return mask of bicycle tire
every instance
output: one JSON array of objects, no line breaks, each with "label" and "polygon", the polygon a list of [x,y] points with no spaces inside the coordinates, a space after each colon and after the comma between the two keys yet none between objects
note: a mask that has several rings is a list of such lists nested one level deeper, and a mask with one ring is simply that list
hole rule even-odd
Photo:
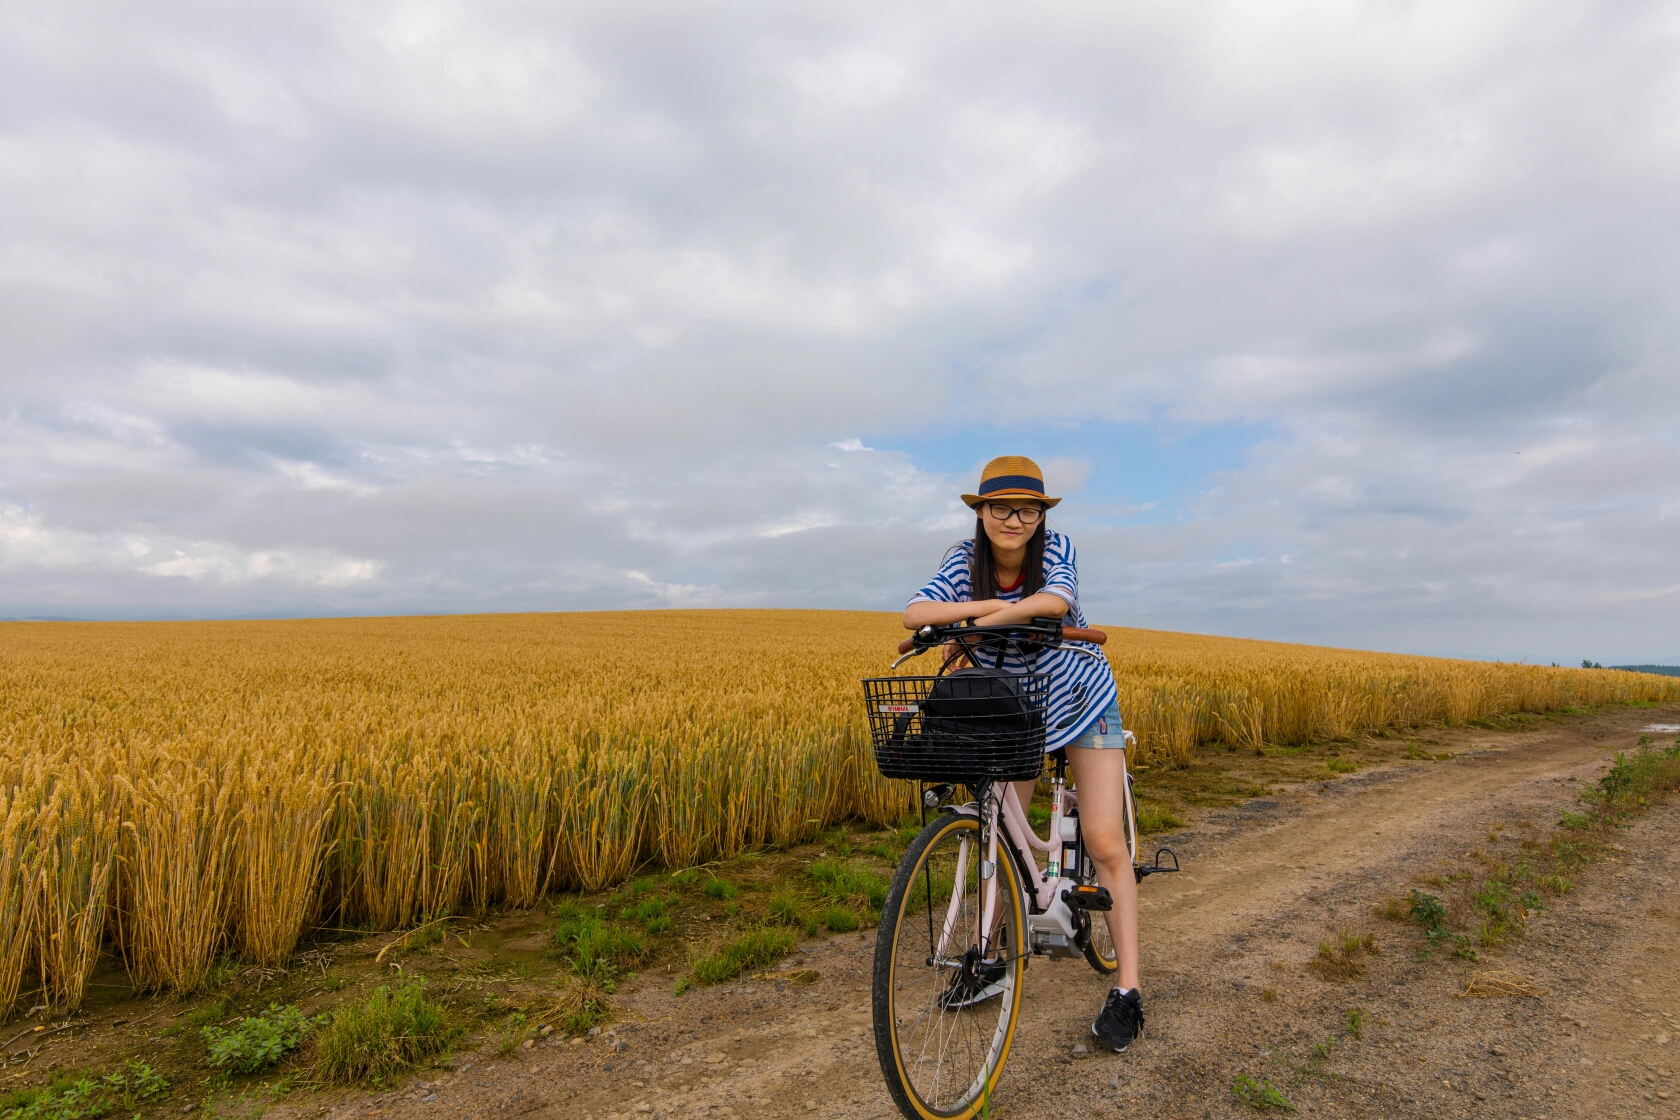
[{"label": "bicycle tire", "polygon": [[[1118,969],[1118,957],[1112,939],[1106,913],[1086,912],[1085,918],[1090,924],[1083,951],[1086,960],[1095,971],[1104,976],[1113,975]],[[1088,856],[1081,852],[1080,876],[1082,881],[1095,882],[1095,866]]]},{"label": "bicycle tire", "polygon": [[[976,817],[946,812],[925,827],[903,857],[888,893],[877,939],[872,987],[872,1006],[877,1054],[890,1095],[907,1120],[969,1120],[990,1103],[1008,1057],[1020,1010],[1025,961],[1025,917],[1020,886],[1013,861],[1001,852],[995,871],[999,888],[994,918],[995,944],[1004,959],[988,966],[978,959],[978,899],[981,825]],[[955,943],[948,943],[939,964],[939,935],[946,922],[934,920],[940,912],[950,915]],[[958,851],[965,840],[968,847],[961,895],[956,894]],[[965,981],[986,986],[974,989],[972,1002],[952,1007]],[[965,949],[960,968],[951,966],[951,951],[959,942]],[[950,883],[941,894],[935,884],[949,871]],[[994,996],[981,995],[992,987],[1000,989]]]}]

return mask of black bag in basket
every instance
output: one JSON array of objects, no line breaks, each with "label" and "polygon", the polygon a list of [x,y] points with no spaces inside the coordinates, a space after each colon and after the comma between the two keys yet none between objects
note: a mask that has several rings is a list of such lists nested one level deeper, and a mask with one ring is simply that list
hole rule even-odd
[{"label": "black bag in basket", "polygon": [[1019,677],[997,669],[967,668],[952,672],[936,680],[922,705],[922,727],[929,740],[941,745],[1005,748],[1028,744],[1042,729],[1042,713],[1027,701]]}]

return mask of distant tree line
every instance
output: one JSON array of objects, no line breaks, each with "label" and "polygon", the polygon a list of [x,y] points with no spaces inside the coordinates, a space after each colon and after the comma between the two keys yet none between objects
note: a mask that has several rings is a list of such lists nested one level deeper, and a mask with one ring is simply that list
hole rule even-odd
[{"label": "distant tree line", "polygon": [[[1624,665],[1610,667],[1614,669],[1671,676],[1680,676],[1680,666],[1672,665]],[[1602,668],[1602,666],[1595,663],[1589,664],[1584,662],[1582,667]]]}]

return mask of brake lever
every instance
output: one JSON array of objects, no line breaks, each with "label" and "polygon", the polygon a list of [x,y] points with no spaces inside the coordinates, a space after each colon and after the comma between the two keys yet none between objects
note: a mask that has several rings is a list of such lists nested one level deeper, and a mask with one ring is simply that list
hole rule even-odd
[{"label": "brake lever", "polygon": [[891,664],[890,669],[895,670],[906,661],[912,658],[920,656],[926,652],[931,647],[915,648],[900,656]]}]

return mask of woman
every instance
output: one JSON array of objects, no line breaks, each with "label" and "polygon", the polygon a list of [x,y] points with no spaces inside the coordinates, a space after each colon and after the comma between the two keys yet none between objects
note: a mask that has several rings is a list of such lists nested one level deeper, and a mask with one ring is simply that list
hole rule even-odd
[{"label": "woman", "polygon": [[[1076,552],[1068,538],[1047,529],[1044,513],[1061,499],[1046,497],[1040,468],[1029,458],[1004,455],[985,466],[977,493],[961,497],[978,514],[974,538],[952,549],[934,578],[910,600],[902,620],[909,630],[972,619],[979,625],[1004,625],[1049,617],[1062,618],[1074,628],[1086,625],[1079,606]],[[1142,1029],[1143,1015],[1138,984],[1137,886],[1123,832],[1124,740],[1114,679],[1106,661],[1063,649],[1037,654],[1029,670],[1050,675],[1047,750],[1065,748],[1078,794],[1084,844],[1096,867],[1098,879],[1116,901],[1106,918],[1119,959],[1117,979],[1093,1025],[1092,1034],[1116,1052],[1123,1051]],[[1036,782],[1019,782],[1015,786],[1022,806],[1030,803]],[[1029,667],[1023,663],[1008,666],[1024,673]],[[1087,643],[1067,643],[1094,651]]]}]

